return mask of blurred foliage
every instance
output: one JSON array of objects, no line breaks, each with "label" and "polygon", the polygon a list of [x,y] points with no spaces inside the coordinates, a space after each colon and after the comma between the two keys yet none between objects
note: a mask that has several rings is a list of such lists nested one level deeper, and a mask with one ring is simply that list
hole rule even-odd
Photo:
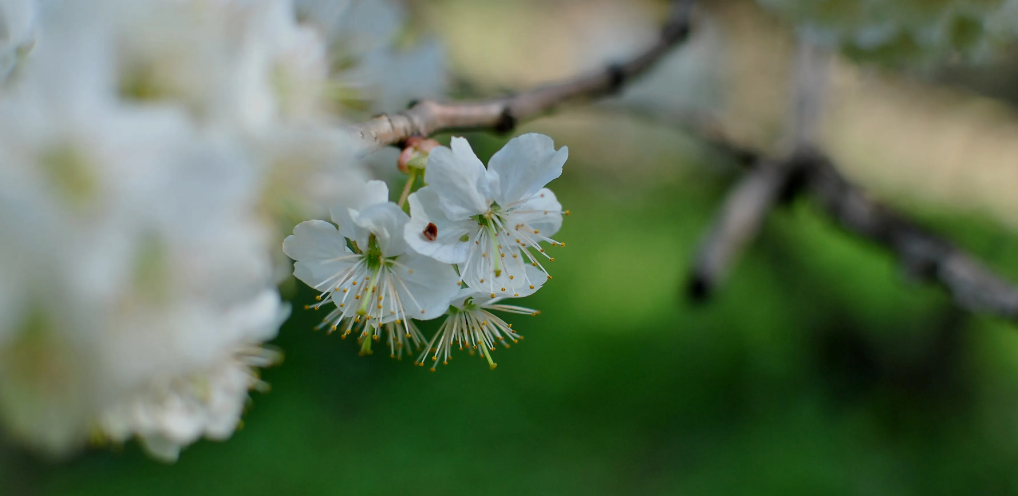
[{"label": "blurred foliage", "polygon": [[[689,305],[682,294],[683,274],[731,176],[705,172],[701,162],[721,160],[709,152],[691,154],[680,171],[646,183],[609,182],[580,163],[571,163],[554,188],[571,215],[559,237],[568,247],[558,249],[549,285],[525,303],[543,310],[541,316],[511,319],[527,340],[494,354],[499,369],[490,372],[482,359],[461,354],[436,373],[378,356],[356,357],[356,343],[310,330],[319,314],[297,310],[275,343],[286,351],[287,363],[264,374],[275,390],[255,397],[244,428],[227,443],[202,442],[187,450],[175,466],[154,464],[133,444],[54,465],[15,456],[0,464],[0,495],[31,495],[413,494],[997,494],[1018,492],[1018,337],[1013,326],[956,312],[942,291],[905,280],[888,253],[839,231],[805,200],[778,211],[716,299],[702,307]],[[991,224],[927,211],[921,215],[1013,276],[1018,274],[1017,239]],[[485,159],[503,143],[490,137],[472,136],[476,151]],[[304,287],[294,298],[295,309],[314,298]],[[674,160],[651,165],[674,168]]]}]

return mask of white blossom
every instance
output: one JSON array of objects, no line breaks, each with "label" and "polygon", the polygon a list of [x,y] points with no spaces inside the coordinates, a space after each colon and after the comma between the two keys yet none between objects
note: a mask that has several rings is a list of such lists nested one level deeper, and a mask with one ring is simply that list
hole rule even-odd
[{"label": "white blossom", "polygon": [[442,315],[459,289],[459,279],[452,266],[418,254],[409,248],[403,238],[403,230],[409,219],[400,207],[388,200],[388,188],[382,181],[369,181],[348,204],[334,207],[332,213],[333,224],[319,220],[306,221],[295,227],[294,234],[284,240],[283,251],[294,260],[294,276],[320,292],[315,309],[330,303],[337,305],[323,321],[323,326],[330,325],[333,331],[341,330],[344,336],[359,330],[363,354],[370,353],[371,341],[380,339],[384,327],[391,354],[399,357],[411,341],[418,346],[422,338],[410,319],[429,320]]},{"label": "white blossom", "polygon": [[322,33],[329,45],[330,75],[330,95],[347,107],[361,107],[372,112],[388,112],[402,110],[412,99],[435,98],[443,95],[447,84],[445,49],[436,39],[426,38],[407,43],[401,32],[408,21],[406,12],[394,0],[296,0],[297,9],[307,24],[313,26]]},{"label": "white blossom", "polygon": [[275,289],[266,225],[255,213],[264,177],[237,135],[202,126],[188,107],[172,100],[155,105],[124,97],[118,70],[122,68],[116,27],[134,4],[118,2],[70,3],[49,10],[40,28],[40,43],[0,107],[0,276],[0,423],[14,438],[48,453],[65,454],[81,446],[92,435],[121,440],[136,434],[158,455],[168,457],[203,434],[222,439],[237,424],[255,369],[267,363],[260,344],[274,336],[286,311]]},{"label": "white blossom", "polygon": [[36,0],[0,0],[0,85],[4,82],[15,68],[21,58],[25,57],[33,48],[35,41],[36,10],[37,10]]},{"label": "white blossom", "polygon": [[[538,315],[537,310],[511,305],[502,304],[503,298],[491,298],[470,288],[463,288],[450,305],[447,318],[415,363],[423,367],[430,355],[431,361],[436,363],[441,358],[442,364],[448,364],[454,344],[462,351],[466,346],[471,355],[477,350],[487,360],[491,369],[495,368],[496,364],[491,357],[490,352],[495,350],[495,344],[500,343],[509,349],[508,339],[516,343],[523,338],[512,327],[499,317],[491,313],[490,310],[520,314]],[[436,370],[433,362],[431,372]]]},{"label": "white blossom", "polygon": [[550,277],[540,260],[541,256],[554,262],[541,246],[541,242],[563,245],[551,238],[561,227],[563,211],[553,192],[543,186],[560,175],[568,154],[566,146],[556,151],[552,140],[545,135],[527,134],[513,139],[492,157],[486,170],[465,139],[453,137],[450,148],[438,147],[430,153],[425,174],[426,186],[410,196],[411,218],[405,229],[406,242],[419,253],[446,263],[457,264],[463,281],[470,287],[489,294],[518,297],[533,293],[542,281]]}]

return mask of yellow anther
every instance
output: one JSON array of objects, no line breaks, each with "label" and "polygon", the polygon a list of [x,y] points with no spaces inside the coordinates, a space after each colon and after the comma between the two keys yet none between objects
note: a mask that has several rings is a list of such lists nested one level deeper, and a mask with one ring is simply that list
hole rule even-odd
[{"label": "yellow anther", "polygon": [[317,301],[321,301],[322,298],[321,295],[318,295],[315,297]]},{"label": "yellow anther", "polygon": [[357,282],[356,281],[352,281],[352,285],[357,285]]},{"label": "yellow anther", "polygon": [[531,285],[530,284],[529,289],[533,290],[534,289],[534,285]]},{"label": "yellow anther", "polygon": [[509,277],[510,280],[513,280],[514,278],[513,274],[512,276],[511,274]]}]

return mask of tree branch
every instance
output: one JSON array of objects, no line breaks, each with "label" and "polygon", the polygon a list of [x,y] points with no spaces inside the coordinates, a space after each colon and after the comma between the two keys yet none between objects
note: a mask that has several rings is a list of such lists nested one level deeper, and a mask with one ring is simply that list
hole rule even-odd
[{"label": "tree branch", "polygon": [[[812,148],[820,121],[830,60],[829,54],[800,38],[797,51],[795,90],[792,110],[792,127],[788,146],[791,159],[759,161],[755,159],[756,167],[731,188],[709,234],[701,248],[690,273],[689,296],[696,300],[705,300],[722,280],[739,255],[755,238],[771,210],[782,196],[786,196],[801,172],[800,150]],[[707,135],[708,140],[719,140],[716,130]],[[702,118],[691,122],[706,122]]]},{"label": "tree branch", "polygon": [[862,189],[845,179],[838,171],[830,159],[817,151],[804,164],[808,165],[806,183],[810,192],[834,220],[847,230],[884,246],[893,252],[910,273],[925,280],[937,283],[947,289],[960,307],[975,313],[984,313],[1018,321],[1018,288],[953,244],[909,220],[891,209],[869,198]]},{"label": "tree branch", "polygon": [[[965,251],[885,205],[869,197],[864,190],[844,177],[830,158],[817,149],[805,149],[788,158],[790,170],[796,171],[786,191],[787,195],[808,194],[845,230],[886,248],[894,254],[908,273],[922,280],[939,285],[947,290],[959,307],[973,313],[993,315],[1018,322],[1018,287],[994,272]],[[712,143],[749,165],[762,162],[760,155],[744,147],[731,143],[723,144],[717,133],[711,133]],[[756,157],[754,162],[743,161],[748,157]]]},{"label": "tree branch", "polygon": [[709,233],[699,249],[691,271],[688,290],[690,297],[696,300],[703,300],[709,297],[715,287],[721,283],[736,258],[757,235],[767,215],[776,203],[787,185],[790,175],[784,164],[764,161],[756,164],[755,168],[744,175],[737,184],[730,189]]},{"label": "tree branch", "polygon": [[632,59],[624,63],[611,65],[606,69],[597,73],[540,87],[514,95],[486,100],[445,103],[427,100],[418,102],[405,111],[390,115],[381,115],[367,121],[350,127],[350,131],[372,149],[398,144],[413,136],[425,137],[442,131],[491,129],[500,132],[510,132],[517,124],[548,113],[564,104],[616,94],[625,84],[646,72],[674,47],[686,40],[690,30],[692,0],[675,0],[672,10],[657,42]]}]

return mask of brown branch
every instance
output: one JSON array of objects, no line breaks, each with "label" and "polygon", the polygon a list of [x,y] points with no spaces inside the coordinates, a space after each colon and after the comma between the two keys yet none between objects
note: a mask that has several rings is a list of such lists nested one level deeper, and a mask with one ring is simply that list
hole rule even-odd
[{"label": "brown branch", "polygon": [[[808,193],[845,230],[886,248],[895,255],[904,268],[912,275],[945,288],[959,307],[973,313],[993,315],[1018,322],[1018,287],[994,272],[965,251],[885,205],[871,198],[859,187],[842,176],[831,159],[815,148],[801,151],[788,159],[787,169],[795,171],[785,193],[789,196]],[[744,147],[730,143],[719,146],[741,160],[755,156],[755,162],[742,162],[747,164],[760,163],[760,155]],[[711,133],[714,145],[720,143],[717,133]]]},{"label": "brown branch", "polygon": [[[791,110],[792,120],[789,160],[755,161],[755,169],[748,173],[730,191],[691,269],[689,295],[696,300],[706,299],[723,278],[745,248],[757,235],[770,212],[799,176],[802,161],[799,150],[811,148],[821,115],[830,59],[829,54],[803,39],[798,43],[795,84],[795,96]],[[716,128],[705,137],[710,141],[720,141],[719,132]],[[708,122],[704,117],[689,122]]]},{"label": "brown branch", "polygon": [[748,244],[755,238],[768,214],[786,188],[791,175],[785,165],[772,162],[760,162],[729,190],[713,226],[699,249],[691,273],[688,290],[690,297],[696,300],[703,300],[709,297],[714,288],[722,282],[730,267]]},{"label": "brown branch", "polygon": [[625,84],[646,72],[674,47],[686,40],[690,30],[691,0],[678,0],[673,2],[672,11],[657,41],[644,51],[625,63],[611,65],[606,69],[597,73],[540,87],[514,95],[486,100],[444,103],[427,100],[418,102],[405,111],[390,115],[382,115],[351,127],[350,131],[364,141],[370,149],[401,143],[411,136],[428,136],[442,131],[491,129],[500,132],[510,132],[517,124],[548,113],[565,104],[583,100],[589,100],[617,93]]},{"label": "brown branch", "polygon": [[807,162],[806,184],[810,192],[833,219],[839,222],[844,229],[882,245],[891,250],[910,273],[925,280],[937,283],[947,289],[960,307],[972,312],[989,314],[1018,321],[1018,288],[953,244],[911,221],[904,216],[868,197],[862,189],[845,179],[837,170],[829,158],[819,153],[814,153]]}]

